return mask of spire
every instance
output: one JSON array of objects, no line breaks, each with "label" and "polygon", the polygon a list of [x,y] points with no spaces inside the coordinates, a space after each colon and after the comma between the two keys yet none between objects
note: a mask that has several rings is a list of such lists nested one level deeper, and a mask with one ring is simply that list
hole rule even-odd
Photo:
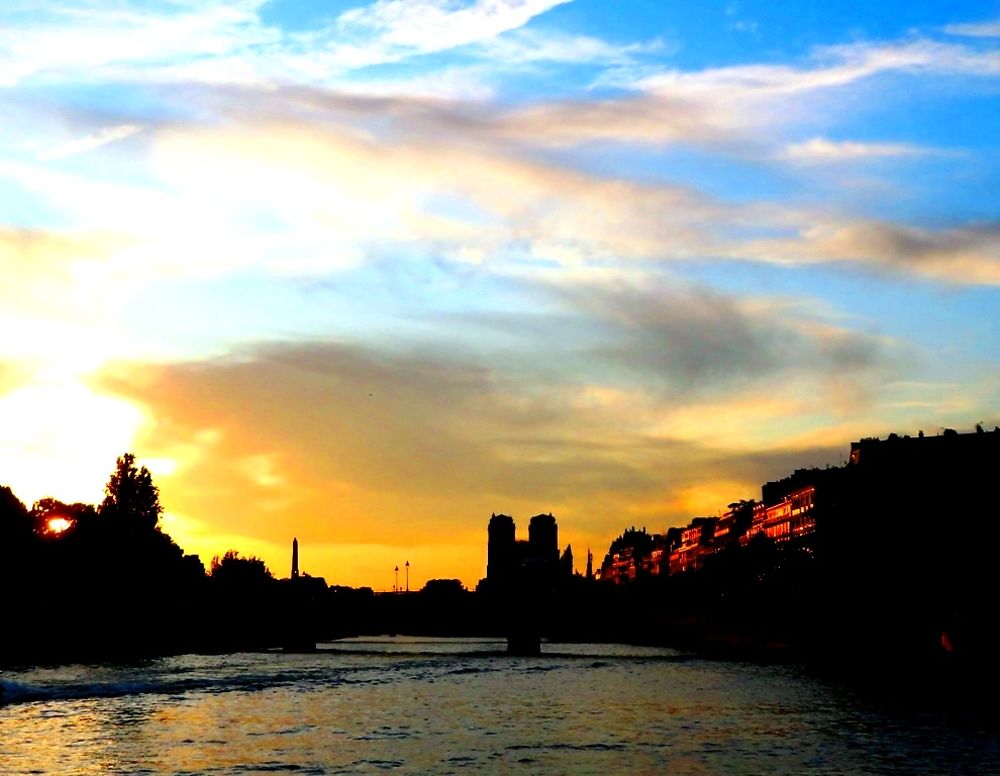
[{"label": "spire", "polygon": [[298,559],[298,543],[297,538],[293,538],[292,549],[292,563],[291,578],[296,580],[299,576]]}]

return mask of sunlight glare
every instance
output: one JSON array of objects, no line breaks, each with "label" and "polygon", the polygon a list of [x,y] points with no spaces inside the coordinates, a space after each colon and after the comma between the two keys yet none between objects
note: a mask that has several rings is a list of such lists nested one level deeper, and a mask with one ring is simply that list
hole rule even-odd
[{"label": "sunlight glare", "polygon": [[27,385],[0,396],[0,426],[5,430],[0,444],[0,470],[19,498],[28,503],[48,495],[69,502],[79,501],[95,504],[101,500],[104,486],[118,456],[131,449],[137,432],[143,421],[143,413],[137,406],[118,398],[99,395],[78,381]]},{"label": "sunlight glare", "polygon": [[57,535],[62,533],[69,529],[72,525],[72,522],[64,517],[59,516],[57,517],[53,517],[48,520],[46,526],[46,533],[53,535]]}]

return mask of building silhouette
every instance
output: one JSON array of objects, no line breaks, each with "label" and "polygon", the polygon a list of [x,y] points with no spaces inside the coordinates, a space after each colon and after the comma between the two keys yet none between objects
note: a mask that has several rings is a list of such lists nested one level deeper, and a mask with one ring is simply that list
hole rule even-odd
[{"label": "building silhouette", "polygon": [[559,555],[558,544],[558,529],[556,521],[553,515],[549,513],[536,515],[531,518],[529,524],[529,544],[527,560],[540,563],[552,563],[558,560]]},{"label": "building silhouette", "polygon": [[488,527],[488,547],[487,578],[493,585],[505,585],[511,581],[518,565],[516,541],[515,537],[516,533],[515,523],[511,516],[503,514],[498,515],[494,513],[491,517]]},{"label": "building silhouette", "polygon": [[[736,501],[718,516],[694,518],[687,526],[651,536],[649,541],[633,546],[621,540],[639,532],[627,532],[612,545],[597,575],[603,580],[623,584],[642,576],[672,575],[697,570],[714,554],[765,539],[777,545],[801,546],[812,552],[821,540],[826,548],[864,558],[870,565],[888,567],[889,559],[899,567],[907,559],[919,559],[938,568],[951,568],[939,545],[943,519],[954,519],[967,528],[970,516],[986,514],[995,509],[989,487],[1000,465],[1000,427],[989,433],[977,426],[975,433],[962,434],[947,428],[938,436],[903,436],[891,434],[885,439],[867,438],[851,443],[849,459],[845,466],[796,470],[785,478],[762,484],[760,501]],[[988,545],[1000,541],[1000,528],[989,522],[977,526],[978,535]],[[988,560],[967,550],[967,554],[983,565]]]},{"label": "building silhouette", "polygon": [[562,578],[572,575],[572,551],[569,546],[560,556],[558,540],[558,527],[556,519],[551,513],[538,514],[529,519],[528,540],[516,539],[516,527],[514,519],[509,515],[492,513],[488,528],[487,574],[482,584],[488,590],[503,590],[512,586],[525,587],[555,587]]}]

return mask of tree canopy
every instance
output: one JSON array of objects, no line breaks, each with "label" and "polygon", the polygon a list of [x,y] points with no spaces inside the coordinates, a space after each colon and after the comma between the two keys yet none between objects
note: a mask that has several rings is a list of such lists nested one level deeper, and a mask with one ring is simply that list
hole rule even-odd
[{"label": "tree canopy", "polygon": [[617,537],[612,542],[609,549],[609,555],[619,552],[627,548],[632,548],[636,555],[642,555],[647,553],[653,548],[653,538],[647,533],[646,526],[639,531],[633,526]]},{"label": "tree canopy", "polygon": [[246,557],[241,556],[238,551],[229,550],[222,557],[216,556],[212,558],[210,575],[212,579],[223,584],[232,585],[250,586],[264,583],[274,578],[263,560],[254,556]]},{"label": "tree canopy", "polygon": [[31,530],[31,523],[27,509],[7,486],[1,486],[0,491],[0,536],[9,538],[20,537],[30,534]]},{"label": "tree canopy", "polygon": [[163,510],[159,500],[158,488],[154,485],[149,471],[145,466],[137,467],[133,453],[126,453],[117,459],[116,467],[105,488],[106,495],[99,509],[99,513],[139,529],[155,529]]}]

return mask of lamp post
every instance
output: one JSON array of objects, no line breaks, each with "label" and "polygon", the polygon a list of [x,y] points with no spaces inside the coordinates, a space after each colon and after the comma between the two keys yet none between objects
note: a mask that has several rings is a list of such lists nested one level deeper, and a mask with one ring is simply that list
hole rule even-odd
[{"label": "lamp post", "polygon": [[398,578],[399,568],[397,564],[394,570],[395,574],[394,593],[399,593],[398,582]]},{"label": "lamp post", "polygon": [[408,580],[409,570],[410,564],[408,559],[405,564],[405,573],[406,585],[405,589],[408,594],[409,591],[409,584]]}]

